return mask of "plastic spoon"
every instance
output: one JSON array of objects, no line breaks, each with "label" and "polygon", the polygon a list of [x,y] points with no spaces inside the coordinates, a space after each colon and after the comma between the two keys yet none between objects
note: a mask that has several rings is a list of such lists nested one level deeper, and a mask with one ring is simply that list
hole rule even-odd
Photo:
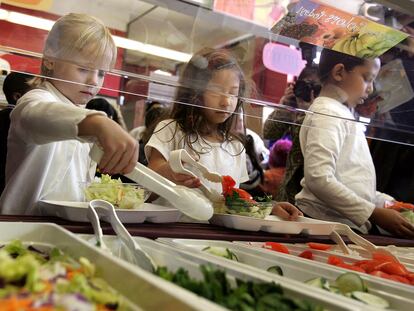
[{"label": "plastic spoon", "polygon": [[[220,180],[219,182],[221,183],[222,176],[216,173],[210,173],[207,168],[200,164],[196,161],[183,149],[179,149],[170,152],[169,164],[172,170],[176,173],[186,174],[195,177],[200,177],[195,174],[183,166],[183,161],[189,164],[194,166],[202,172],[203,177],[211,181],[211,176],[215,176],[214,182],[218,182],[215,180]],[[213,189],[208,188],[205,184],[201,183],[200,189],[210,201],[215,202],[224,202],[224,197],[219,193]],[[199,169],[202,167],[203,171]],[[207,175],[210,178],[206,178]]]},{"label": "plastic spoon", "polygon": [[110,223],[112,227],[116,234],[130,251],[133,259],[133,263],[150,272],[155,271],[156,267],[155,263],[152,260],[147,253],[142,250],[140,246],[136,243],[127,230],[123,225],[117,216],[113,205],[105,200],[93,200],[89,202],[89,209],[93,210],[97,212],[99,216],[102,216],[104,220]]},{"label": "plastic spoon", "polygon": [[[166,199],[174,206],[182,212],[192,218],[199,220],[207,220],[211,218],[213,214],[213,210],[212,203],[199,193],[196,190],[181,186],[179,186],[150,169],[138,162],[136,166],[132,172],[123,175],[143,186],[162,197]],[[98,145],[94,144],[89,155],[95,162],[99,163],[103,155],[103,150]]]}]

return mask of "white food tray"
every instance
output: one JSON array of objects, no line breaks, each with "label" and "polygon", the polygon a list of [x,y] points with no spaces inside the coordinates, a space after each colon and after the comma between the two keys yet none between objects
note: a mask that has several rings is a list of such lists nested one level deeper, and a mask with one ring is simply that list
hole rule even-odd
[{"label": "white food tray", "polygon": [[89,259],[96,267],[97,275],[106,281],[111,286],[136,306],[136,310],[147,310],[151,311],[168,310],[223,310],[215,305],[197,296],[155,276],[150,273],[97,249],[74,234],[54,224],[40,223],[0,222],[0,243],[4,244],[17,239],[26,244],[46,246],[47,247],[56,247],[74,258],[84,257]]},{"label": "white food tray", "polygon": [[[300,282],[263,271],[254,267],[250,267],[246,270],[246,265],[232,261],[228,261],[214,256],[207,256],[203,253],[195,252],[192,249],[190,252],[183,249],[177,249],[176,245],[172,246],[144,238],[137,237],[133,237],[145,252],[152,258],[156,265],[161,266],[165,266],[170,270],[174,271],[181,267],[187,270],[192,277],[201,278],[200,265],[209,264],[225,271],[229,278],[255,281],[260,282],[274,282],[280,285],[288,296],[312,301],[323,306],[328,310],[336,310],[340,311],[344,310],[355,311],[376,310],[360,302],[319,289],[312,287]],[[111,250],[115,255],[128,260],[128,255],[123,251],[119,241],[116,236],[104,236],[104,242]],[[80,235],[85,239],[94,241],[92,235]]]},{"label": "white food tray", "polygon": [[[117,214],[122,223],[142,223],[145,221],[155,223],[164,223],[177,222],[181,216],[181,212],[175,208],[169,207],[165,207],[160,205],[149,203],[144,203],[137,209],[116,209]],[[42,216],[56,216],[71,221],[88,222],[87,213],[88,202],[57,201],[46,200],[38,201],[38,208]]]},{"label": "white food tray", "polygon": [[[245,244],[225,241],[208,240],[182,239],[160,238],[156,240],[173,247],[182,249],[192,253],[197,252],[207,258],[213,258],[231,263],[236,262],[201,251],[206,247],[222,247],[227,248],[236,255],[240,263],[244,264],[246,269],[253,267],[262,270],[262,273],[271,274],[265,271],[270,267],[277,265],[283,270],[284,277],[296,280],[302,283],[310,279],[318,277],[323,277],[329,280],[334,280],[340,275],[349,271],[330,265],[321,265],[317,262],[289,255],[263,249],[262,252]],[[413,293],[414,295],[414,287],[405,285],[402,289],[399,283],[389,281],[385,282],[381,279],[365,274],[359,274],[362,279],[366,282],[370,293],[385,298],[390,304],[392,310],[413,310],[414,306]],[[355,300],[348,299],[353,303]],[[255,243],[258,245],[264,243]],[[337,295],[337,297],[345,297]]]},{"label": "white food tray", "polygon": [[255,231],[263,231],[271,233],[290,234],[297,234],[304,233],[314,235],[330,235],[335,228],[336,223],[317,220],[305,217],[299,217],[297,221],[284,221],[273,215],[268,216],[264,219],[259,219],[257,218],[244,216],[227,214],[214,214],[212,218],[208,221],[212,224],[240,230]]}]

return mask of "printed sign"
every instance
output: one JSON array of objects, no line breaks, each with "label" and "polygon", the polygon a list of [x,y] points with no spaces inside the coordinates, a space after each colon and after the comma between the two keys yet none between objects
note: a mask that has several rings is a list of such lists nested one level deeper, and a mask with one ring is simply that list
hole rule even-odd
[{"label": "printed sign", "polygon": [[0,3],[4,3],[20,7],[37,10],[42,10],[46,11],[46,10],[50,9],[51,6],[53,2],[53,0],[2,0],[4,1],[0,1]]},{"label": "printed sign", "polygon": [[301,41],[321,46],[351,55],[363,58],[371,58],[379,56],[409,36],[405,33],[371,21],[360,16],[356,16],[339,10],[335,8],[308,0],[301,0],[289,10],[288,14],[280,21],[273,26],[271,30],[274,33]]}]

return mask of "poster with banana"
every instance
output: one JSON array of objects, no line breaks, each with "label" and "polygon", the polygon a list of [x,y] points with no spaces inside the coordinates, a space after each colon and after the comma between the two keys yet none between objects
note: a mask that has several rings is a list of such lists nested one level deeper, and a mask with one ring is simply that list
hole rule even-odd
[{"label": "poster with banana", "polygon": [[301,41],[328,48],[351,55],[363,58],[373,58],[381,55],[408,37],[408,34],[369,20],[360,16],[355,16],[332,7],[309,0],[301,0],[291,7],[286,16],[272,27],[271,31],[277,34],[285,36]]}]

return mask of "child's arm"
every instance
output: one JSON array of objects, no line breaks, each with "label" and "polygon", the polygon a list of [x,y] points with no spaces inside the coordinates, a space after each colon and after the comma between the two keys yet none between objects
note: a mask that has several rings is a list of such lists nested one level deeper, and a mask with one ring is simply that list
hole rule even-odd
[{"label": "child's arm", "polygon": [[97,138],[99,143],[104,150],[104,154],[99,164],[99,168],[105,173],[113,174],[120,173],[128,173],[132,171],[136,164],[138,159],[138,142],[131,136],[117,123],[105,116],[94,114],[96,115],[89,115],[78,124],[78,136],[92,136]]},{"label": "child's arm", "polygon": [[189,175],[177,173],[173,172],[169,164],[159,151],[154,148],[151,148],[151,152],[148,161],[148,167],[152,169],[161,175],[177,184],[185,186],[192,188],[198,188],[201,184],[200,179]]},{"label": "child's arm", "polygon": [[391,209],[381,208],[375,208],[370,218],[371,221],[390,233],[404,238],[414,238],[414,226],[396,211]]}]

